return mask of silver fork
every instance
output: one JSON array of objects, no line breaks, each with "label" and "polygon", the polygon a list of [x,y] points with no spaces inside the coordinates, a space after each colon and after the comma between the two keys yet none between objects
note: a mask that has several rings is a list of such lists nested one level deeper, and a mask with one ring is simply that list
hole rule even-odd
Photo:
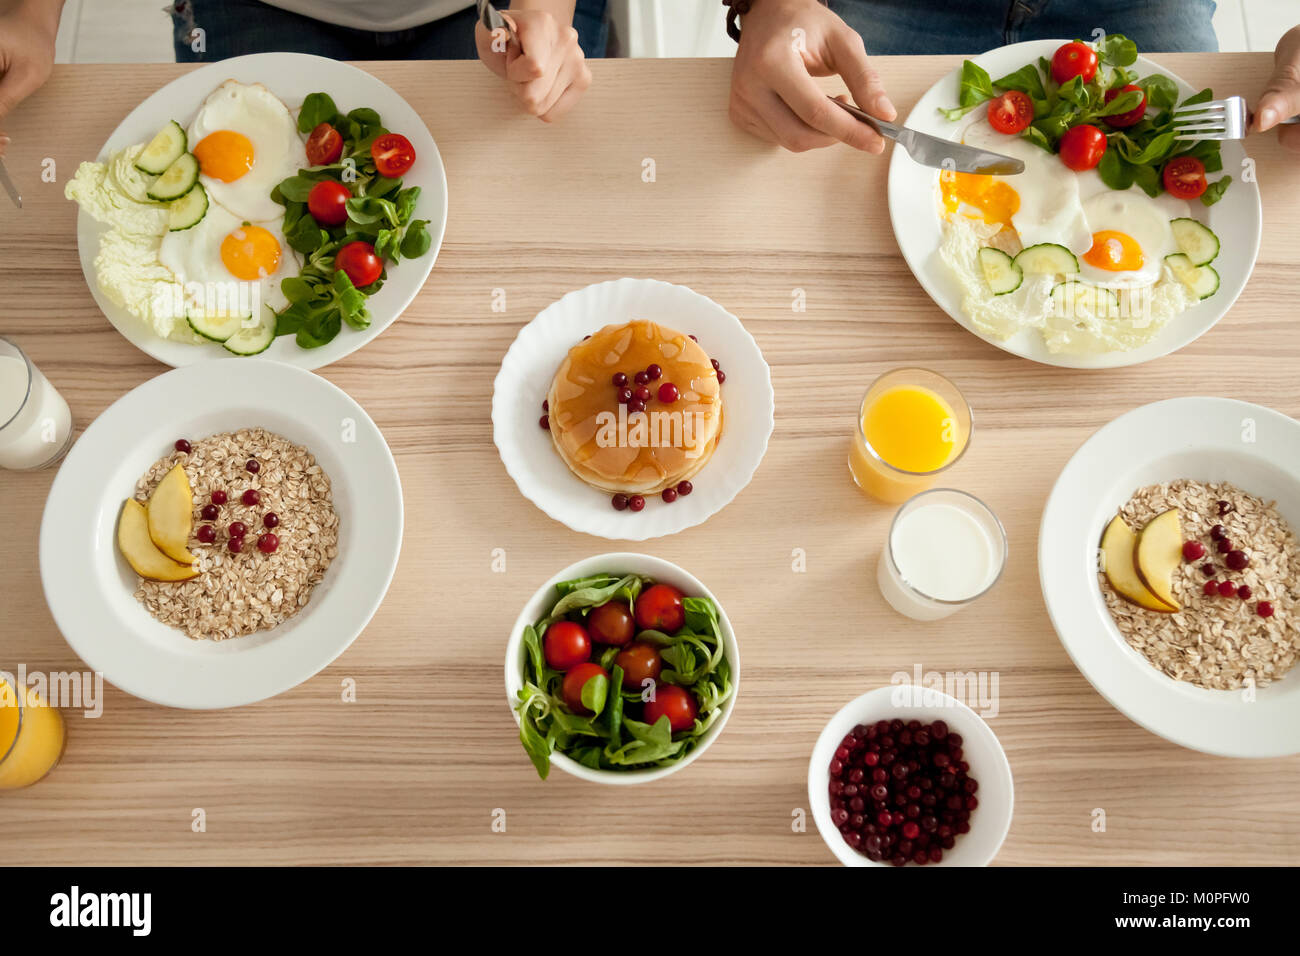
[{"label": "silver fork", "polygon": [[[1239,140],[1245,137],[1248,124],[1248,115],[1245,99],[1234,95],[1221,100],[1215,100],[1176,108],[1173,113],[1173,124],[1177,133],[1175,140]],[[1300,124],[1300,115],[1280,120],[1281,124],[1290,125]]]}]

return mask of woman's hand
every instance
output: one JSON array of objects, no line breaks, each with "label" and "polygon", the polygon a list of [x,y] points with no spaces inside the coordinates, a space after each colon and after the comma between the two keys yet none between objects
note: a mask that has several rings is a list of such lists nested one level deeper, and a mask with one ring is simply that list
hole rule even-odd
[{"label": "woman's hand", "polygon": [[[1281,120],[1300,114],[1300,25],[1282,35],[1275,52],[1275,69],[1256,106],[1252,126],[1255,131],[1264,132],[1277,125]],[[1279,128],[1279,142],[1290,150],[1300,153],[1300,125],[1287,125]]]},{"label": "woman's hand", "polygon": [[729,114],[736,125],[754,135],[798,152],[842,142],[866,152],[882,153],[885,141],[869,126],[832,104],[813,77],[839,74],[859,108],[889,122],[897,115],[876,72],[869,65],[862,38],[832,11],[815,0],[754,0],[750,12],[741,18],[741,37],[733,69]]},{"label": "woman's hand", "polygon": [[[63,0],[0,0],[0,130],[8,113],[48,79],[53,66],[56,36]],[[11,140],[0,131],[0,156]]]},{"label": "woman's hand", "polygon": [[570,0],[530,0],[502,13],[515,29],[518,40],[506,42],[504,37],[494,39],[481,23],[476,26],[476,42],[480,59],[494,72],[505,79],[511,90],[526,111],[546,122],[554,122],[570,110],[590,85],[591,74],[578,41],[578,32],[570,26],[574,3]]}]

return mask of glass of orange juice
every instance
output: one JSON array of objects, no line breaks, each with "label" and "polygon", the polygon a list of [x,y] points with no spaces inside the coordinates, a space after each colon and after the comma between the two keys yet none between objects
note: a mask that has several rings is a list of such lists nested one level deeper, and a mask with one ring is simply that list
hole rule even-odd
[{"label": "glass of orange juice", "polygon": [[932,486],[938,477],[961,457],[969,443],[973,427],[971,410],[957,387],[938,373],[919,368],[901,368],[884,373],[870,385],[861,405],[848,462],[853,479],[861,490],[882,502],[899,503]]},{"label": "glass of orange juice", "polygon": [[65,727],[60,712],[46,703],[34,689],[19,687],[7,677],[0,676],[0,790],[26,787],[42,779],[58,762],[62,755],[65,742]]}]

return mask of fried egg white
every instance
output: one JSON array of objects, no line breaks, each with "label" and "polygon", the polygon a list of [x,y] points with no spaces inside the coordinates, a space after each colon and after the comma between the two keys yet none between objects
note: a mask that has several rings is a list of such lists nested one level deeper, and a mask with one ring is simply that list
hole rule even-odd
[{"label": "fried egg white", "polygon": [[278,222],[250,223],[215,205],[211,205],[205,218],[191,229],[167,233],[162,240],[158,258],[185,287],[186,305],[200,311],[221,312],[235,310],[256,316],[265,305],[278,311],[288,303],[279,286],[283,278],[299,274],[299,258],[288,245]]},{"label": "fried egg white", "polygon": [[299,136],[296,123],[286,105],[260,84],[247,85],[229,79],[209,95],[200,108],[188,131],[188,145],[200,163],[200,179],[210,198],[243,220],[262,222],[283,217],[283,207],[273,201],[270,195],[275,186],[307,165],[305,147]]}]

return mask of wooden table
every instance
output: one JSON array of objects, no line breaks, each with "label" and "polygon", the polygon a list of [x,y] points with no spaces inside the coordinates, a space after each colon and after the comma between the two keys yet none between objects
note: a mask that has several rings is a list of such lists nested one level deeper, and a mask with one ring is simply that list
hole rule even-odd
[{"label": "wooden table", "polygon": [[[366,64],[424,115],[445,158],[452,196],[445,244],[427,286],[401,320],[366,349],[321,371],[364,405],[385,433],[403,477],[407,519],[403,555],[386,602],[353,647],[320,675],[276,699],[228,712],[169,711],[108,688],[100,720],[70,714],[67,756],[37,788],[0,797],[0,837],[10,860],[49,863],[599,862],[828,863],[833,859],[810,821],[797,833],[810,749],[825,720],[847,700],[912,668],[997,671],[1001,710],[992,721],[1016,774],[1016,815],[998,863],[1262,864],[1300,860],[1300,761],[1217,759],[1171,745],[1127,720],[1093,690],[1066,656],[1045,614],[1034,562],[1040,509],[1064,461],[1095,428],[1139,404],[1185,394],[1225,394],[1300,415],[1300,353],[1291,294],[1300,278],[1300,181],[1272,138],[1250,141],[1265,204],[1264,242],[1251,284],[1219,327],[1179,353],[1141,367],[1095,373],[1046,368],[1007,355],[962,330],[925,296],[899,255],[885,210],[886,161],[837,148],[796,156],[750,140],[727,122],[728,61],[597,61],[594,85],[578,111],[555,128],[517,114],[500,84],[478,64]],[[709,523],[644,547],[695,572],[724,602],[743,646],[743,688],[727,730],[693,767],[645,789],[603,789],[557,773],[539,782],[519,745],[502,687],[502,650],[520,605],[544,579],[570,562],[620,545],[571,532],[519,497],[491,442],[492,378],[517,329],[567,290],[628,274],[685,283],[742,317],[771,363],[777,399],[776,433],[753,483]],[[69,400],[79,429],[129,389],[165,370],[129,345],[96,310],[77,262],[74,205],[62,199],[63,184],[138,101],[183,71],[175,66],[66,66],[12,117],[9,164],[29,203],[20,215],[0,200],[0,331],[15,337]],[[960,383],[978,414],[977,436],[952,481],[991,502],[1010,532],[1010,565],[993,593],[946,622],[919,625],[893,614],[878,595],[872,573],[892,509],[867,502],[850,483],[844,457],[858,402],[873,376],[904,362],[933,367]],[[38,581],[37,534],[52,474],[0,472],[0,665],[50,671],[82,666],[55,629]],[[1271,65],[1269,55],[1157,56],[1192,83],[1257,96]],[[956,58],[883,58],[877,62],[903,112]],[[57,184],[40,181],[40,162],[56,162]],[[492,312],[492,289],[507,290],[507,312]],[[357,702],[340,701],[344,680],[356,680]],[[194,809],[206,811],[206,833],[191,832]],[[1106,810],[1106,832],[1092,831],[1093,809]],[[792,312],[794,289],[805,290],[807,312]],[[506,573],[491,571],[496,548],[505,549]],[[806,573],[791,570],[795,548],[806,553]],[[642,182],[644,159],[655,160],[655,182]]]}]

